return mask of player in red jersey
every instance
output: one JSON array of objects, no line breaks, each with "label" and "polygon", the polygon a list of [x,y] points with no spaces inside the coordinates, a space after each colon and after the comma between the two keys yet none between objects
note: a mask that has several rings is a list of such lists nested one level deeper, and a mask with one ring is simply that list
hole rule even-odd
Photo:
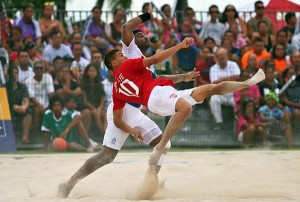
[{"label": "player in red jersey", "polygon": [[265,74],[261,69],[250,79],[243,82],[226,81],[216,84],[209,84],[190,89],[178,91],[174,88],[171,80],[158,78],[154,80],[151,76],[151,72],[147,68],[154,64],[160,63],[174,54],[180,49],[189,47],[194,41],[192,37],[187,37],[179,44],[166,50],[160,52],[155,55],[148,58],[128,59],[118,50],[111,50],[105,57],[105,65],[113,72],[115,79],[113,90],[114,113],[113,113],[115,125],[122,130],[132,134],[137,142],[142,142],[143,138],[139,130],[131,127],[122,120],[122,109],[126,102],[131,102],[146,105],[150,111],[162,116],[172,116],[156,149],[153,151],[149,160],[149,166],[156,166],[165,146],[170,139],[183,125],[185,121],[192,112],[192,106],[198,103],[202,103],[204,99],[215,94],[221,95],[226,94],[249,87],[265,79]]}]

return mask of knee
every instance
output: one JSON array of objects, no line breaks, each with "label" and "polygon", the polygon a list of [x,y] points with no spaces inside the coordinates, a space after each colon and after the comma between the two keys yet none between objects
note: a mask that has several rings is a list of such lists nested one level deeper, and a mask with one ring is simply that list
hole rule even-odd
[{"label": "knee", "polygon": [[183,106],[182,107],[180,110],[183,114],[183,115],[187,117],[191,115],[192,111],[192,106],[190,104],[186,104]]},{"label": "knee", "polygon": [[293,113],[294,118],[296,119],[300,119],[300,110],[295,110]]},{"label": "knee", "polygon": [[248,126],[246,130],[250,133],[254,133],[256,129],[255,125],[252,125],[252,124]]}]

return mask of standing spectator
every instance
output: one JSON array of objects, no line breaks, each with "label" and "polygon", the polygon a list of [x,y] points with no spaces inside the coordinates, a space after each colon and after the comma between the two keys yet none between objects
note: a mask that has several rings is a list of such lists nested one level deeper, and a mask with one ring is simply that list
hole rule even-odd
[{"label": "standing spectator", "polygon": [[101,82],[101,78],[98,72],[98,68],[93,64],[89,64],[86,68],[84,73],[83,76],[82,83],[83,97],[86,104],[91,112],[94,119],[99,130],[100,134],[103,134],[105,129],[103,123],[104,118],[103,115],[103,108],[105,101],[105,93],[103,88],[103,84]]},{"label": "standing spectator", "polygon": [[234,6],[229,4],[229,5],[226,6],[224,11],[221,16],[220,21],[221,22],[225,25],[226,29],[229,29],[232,24],[235,24],[237,27],[239,32],[244,39],[247,35],[247,29],[246,24],[243,19],[240,18],[236,9]]},{"label": "standing spectator", "polygon": [[88,46],[89,45],[96,45],[102,54],[107,54],[105,53],[114,47],[107,41],[109,40],[107,34],[105,30],[105,21],[104,23],[101,19],[102,11],[100,7],[96,6],[92,8],[92,17],[89,21],[88,23],[83,37],[87,39]]},{"label": "standing spectator", "polygon": [[25,82],[28,78],[32,78],[34,76],[34,72],[31,66],[30,67],[30,62],[29,53],[27,51],[23,50],[21,50],[18,54],[19,65],[18,68],[18,72],[19,78],[18,76],[18,81],[22,83],[26,83]]},{"label": "standing spectator", "polygon": [[268,29],[268,25],[266,21],[262,20],[263,21],[259,21],[257,24],[259,37],[263,40],[265,49],[268,51],[270,51],[273,46],[276,42],[276,40],[274,36],[270,33]]},{"label": "standing spectator", "polygon": [[269,133],[272,133],[272,135],[281,135],[283,131],[284,131],[287,142],[287,146],[291,148],[292,142],[292,134],[290,122],[286,119],[285,120],[284,113],[282,107],[283,106],[278,105],[279,101],[277,96],[275,93],[271,92],[265,96],[265,99],[266,105],[262,106],[258,111],[261,123],[271,123],[269,127]]},{"label": "standing spectator", "polygon": [[242,56],[241,63],[241,68],[244,69],[247,67],[247,63],[249,55],[254,54],[256,55],[257,62],[257,66],[260,67],[262,66],[259,64],[263,64],[266,60],[271,58],[271,54],[264,49],[264,44],[262,39],[260,38],[256,38],[253,43],[253,45],[252,49],[248,51]]},{"label": "standing spectator", "polygon": [[52,77],[49,74],[45,73],[45,66],[43,61],[39,60],[34,63],[34,76],[29,78],[24,82],[27,86],[29,93],[30,101],[34,108],[34,118],[35,134],[38,134],[40,130],[40,125],[42,116],[49,103],[49,97],[54,94],[54,89]]},{"label": "standing spectator", "polygon": [[49,44],[45,47],[42,59],[45,61],[46,67],[47,72],[51,72],[51,67],[49,66],[53,64],[53,59],[57,56],[63,57],[67,55],[73,56],[71,51],[70,48],[63,44],[62,43],[62,37],[61,33],[55,30],[53,30],[50,35],[52,43],[53,44]]},{"label": "standing spectator", "polygon": [[63,103],[58,96],[53,96],[50,100],[49,109],[45,111],[43,118],[41,130],[43,131],[44,135],[44,148],[47,152],[50,148],[50,145],[56,137],[61,137],[65,139],[69,150],[78,151],[92,151],[91,145],[87,134],[77,134],[75,127],[79,127],[81,120],[81,115],[76,111],[72,112],[67,110],[63,110]]},{"label": "standing spectator", "polygon": [[200,37],[204,40],[209,37],[213,38],[215,42],[217,45],[221,45],[222,39],[224,34],[226,30],[225,26],[222,23],[218,22],[219,14],[220,13],[217,5],[211,5],[209,8],[209,10],[210,20],[206,22],[203,23],[202,32],[201,30]]},{"label": "standing spectator", "polygon": [[[235,62],[231,61],[228,60],[228,56],[227,50],[223,48],[219,48],[216,53],[217,64],[213,65],[210,69],[209,76],[210,74],[210,82],[216,84],[225,81],[235,81],[239,80],[240,70],[238,66]],[[210,108],[216,123],[214,130],[221,130],[223,123],[221,105],[228,105],[233,107],[234,105],[233,95],[234,94],[230,93],[229,94],[221,95],[215,95],[211,96],[210,101]]]},{"label": "standing spectator", "polygon": [[121,28],[123,24],[123,20],[125,15],[123,9],[118,8],[114,10],[113,15],[113,23],[112,21],[109,25],[109,36],[108,38],[110,43],[116,48],[121,48]]},{"label": "standing spectator", "polygon": [[266,137],[265,132],[265,128],[263,124],[259,124],[259,118],[255,111],[255,106],[253,100],[249,99],[247,99],[242,102],[242,107],[241,112],[238,116],[237,123],[237,137],[238,141],[240,141],[244,143],[245,147],[248,147],[253,144],[255,134],[256,135],[258,135],[260,142],[262,146],[265,144]]},{"label": "standing spectator", "polygon": [[215,64],[215,59],[212,52],[206,47],[204,47],[200,55],[200,60],[197,62],[195,70],[198,71],[199,71],[200,75],[196,78],[196,84],[194,85],[198,86],[211,83],[210,82],[209,75],[210,68]]},{"label": "standing spectator", "polygon": [[13,73],[13,89],[10,89],[10,85],[7,81],[6,87],[9,91],[13,90],[13,95],[14,96],[10,97],[11,94],[9,92],[9,101],[12,105],[12,114],[14,126],[18,125],[22,122],[22,143],[26,144],[31,142],[30,141],[29,136],[30,130],[32,123],[32,113],[30,108],[29,107],[29,103],[30,105],[28,90],[26,85],[19,82],[18,79],[18,75],[19,71],[18,68],[14,68]]},{"label": "standing spectator", "polygon": [[256,1],[255,4],[255,11],[256,15],[247,22],[247,29],[248,37],[251,37],[253,32],[258,32],[258,25],[257,27],[258,22],[263,20],[267,23],[268,27],[268,30],[270,34],[275,35],[275,30],[272,23],[271,19],[270,19],[264,15],[264,8],[265,10],[264,3],[261,1]]},{"label": "standing spectator", "polygon": [[83,47],[81,43],[75,43],[71,45],[72,52],[74,57],[74,59],[72,63],[70,68],[72,71],[75,78],[79,83],[81,78],[83,73],[85,69],[89,63],[90,62],[81,56],[83,51]]},{"label": "standing spectator", "polygon": [[181,23],[180,29],[181,28],[179,33],[177,34],[177,38],[182,41],[185,37],[193,37],[194,39],[194,44],[193,42],[192,46],[200,48],[201,47],[203,47],[203,41],[199,36],[196,31],[194,26],[190,20],[191,19],[185,18],[184,18]]},{"label": "standing spectator", "polygon": [[37,45],[40,45],[41,43],[41,36],[42,36],[40,27],[39,22],[33,19],[34,9],[34,5],[30,3],[26,3],[23,7],[23,16],[15,20],[13,26],[20,26],[22,30],[22,36],[23,40],[27,38],[31,38]]},{"label": "standing spectator", "polygon": [[202,22],[197,20],[195,17],[195,12],[193,8],[189,7],[187,7],[184,12],[184,16],[189,19],[190,19],[191,22],[194,26],[197,33],[198,34],[200,34]]},{"label": "standing spectator", "polygon": [[62,24],[59,20],[52,19],[54,6],[54,2],[45,2],[42,8],[42,18],[39,19],[39,23],[41,30],[42,36],[42,40],[46,42],[47,43],[49,43],[50,37],[51,32],[54,30],[61,33],[62,38],[66,37],[66,33]]}]

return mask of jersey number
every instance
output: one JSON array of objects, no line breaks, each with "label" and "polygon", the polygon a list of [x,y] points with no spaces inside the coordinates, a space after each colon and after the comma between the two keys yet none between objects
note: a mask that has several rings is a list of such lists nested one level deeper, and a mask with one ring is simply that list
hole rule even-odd
[{"label": "jersey number", "polygon": [[127,79],[126,79],[120,83],[120,86],[118,90],[120,94],[121,93],[127,96],[131,96],[140,97],[138,96],[139,94],[139,90],[138,86],[137,86],[131,81]]}]

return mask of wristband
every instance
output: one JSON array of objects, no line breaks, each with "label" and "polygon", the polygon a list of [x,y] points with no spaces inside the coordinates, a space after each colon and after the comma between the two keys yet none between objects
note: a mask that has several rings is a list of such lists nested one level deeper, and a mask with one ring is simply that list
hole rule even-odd
[{"label": "wristband", "polygon": [[141,18],[142,22],[143,23],[149,20],[150,20],[151,16],[150,13],[146,12],[147,13],[144,13],[138,16],[139,17]]}]

